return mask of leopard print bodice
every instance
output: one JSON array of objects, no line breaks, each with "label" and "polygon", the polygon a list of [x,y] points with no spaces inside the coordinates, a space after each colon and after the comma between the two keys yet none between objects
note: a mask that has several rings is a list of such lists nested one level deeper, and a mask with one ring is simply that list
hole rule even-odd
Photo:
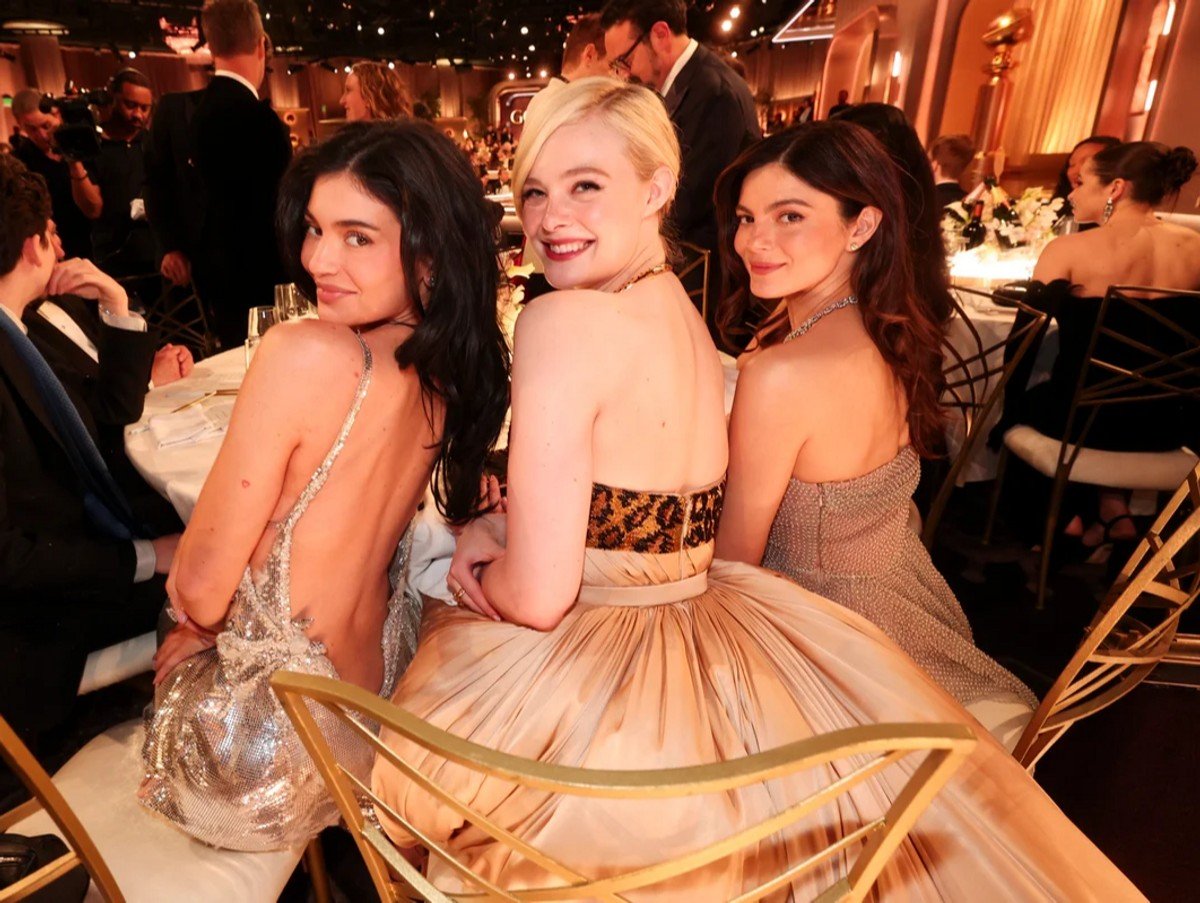
[{"label": "leopard print bodice", "polygon": [[587,548],[615,551],[628,551],[653,554],[676,552],[700,547],[714,540],[723,500],[724,480],[712,486],[692,492],[675,494],[620,489],[597,483],[593,485],[587,537]]}]

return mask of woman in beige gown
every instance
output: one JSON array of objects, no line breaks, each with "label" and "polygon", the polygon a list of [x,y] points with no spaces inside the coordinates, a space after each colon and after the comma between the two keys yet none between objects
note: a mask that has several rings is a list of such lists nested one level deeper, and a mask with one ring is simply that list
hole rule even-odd
[{"label": "woman in beige gown", "polygon": [[892,224],[905,222],[899,171],[885,148],[862,127],[838,119],[764,139],[721,174],[717,190],[723,261],[734,291],[722,301],[721,322],[762,321],[739,366],[738,386],[731,417],[728,491],[716,549],[718,557],[769,567],[872,621],[991,730],[1028,720],[1037,701],[1023,683],[976,647],[965,613],[908,521],[922,455],[932,454],[942,443],[942,327],[919,299],[905,232]]},{"label": "woman in beige gown", "polygon": [[[541,761],[596,768],[658,768],[728,760],[841,728],[886,721],[969,721],[969,716],[872,625],[846,609],[755,567],[712,559],[727,456],[722,368],[704,324],[665,262],[660,226],[675,188],[680,151],[661,101],[645,88],[589,78],[563,87],[528,120],[514,173],[524,227],[558,291],[534,300],[517,322],[507,510],[473,521],[461,535],[448,582],[460,607],[427,602],[417,654],[392,698],[406,710],[472,742]],[[1138,899],[1137,892],[1000,747],[986,737],[886,868],[877,886],[888,899]],[[584,875],[603,875],[666,858],[728,835],[833,779],[829,768],[737,792],[686,800],[616,801],[563,797],[480,777],[385,731],[384,740],[458,798]],[[888,773],[779,838],[640,895],[643,899],[724,900],[836,838],[861,819],[877,816],[895,796],[899,773]],[[507,888],[554,884],[554,876],[498,844],[380,761],[372,774],[375,791],[416,826],[443,841],[472,869]],[[796,899],[807,899],[846,869],[837,857],[791,888]],[[430,878],[452,892],[462,881],[435,860]],[[401,846],[414,844],[399,825],[384,818],[385,828]]]}]

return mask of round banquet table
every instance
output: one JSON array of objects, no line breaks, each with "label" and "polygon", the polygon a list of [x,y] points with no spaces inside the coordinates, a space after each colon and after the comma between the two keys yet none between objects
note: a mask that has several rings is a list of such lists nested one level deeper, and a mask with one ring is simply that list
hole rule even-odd
[{"label": "round banquet table", "polygon": [[[215,460],[224,434],[161,448],[148,427],[149,417],[168,414],[181,406],[212,391],[237,389],[245,374],[245,351],[239,347],[200,361],[189,376],[163,387],[156,387],[147,394],[143,416],[139,422],[126,428],[125,443],[128,458],[149,485],[170,501],[183,521],[188,521],[207,475]],[[214,396],[199,403],[207,411],[228,413],[236,399],[231,396]]]}]

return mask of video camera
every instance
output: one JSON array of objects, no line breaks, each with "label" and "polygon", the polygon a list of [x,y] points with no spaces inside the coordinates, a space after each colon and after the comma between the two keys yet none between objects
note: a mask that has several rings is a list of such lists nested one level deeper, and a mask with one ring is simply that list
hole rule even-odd
[{"label": "video camera", "polygon": [[57,151],[68,161],[82,161],[94,159],[100,152],[100,135],[99,124],[93,111],[92,106],[109,106],[112,102],[112,95],[107,89],[76,91],[57,97],[48,94],[43,96],[39,103],[41,113],[48,114],[57,108],[63,123],[55,132],[54,140]]}]

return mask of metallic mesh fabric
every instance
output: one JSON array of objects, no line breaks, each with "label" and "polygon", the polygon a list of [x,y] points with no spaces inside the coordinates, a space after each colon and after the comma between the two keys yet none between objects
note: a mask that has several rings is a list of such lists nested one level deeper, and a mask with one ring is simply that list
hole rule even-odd
[{"label": "metallic mesh fabric", "polygon": [[[360,336],[364,359],[363,372],[355,399],[333,446],[278,529],[278,535],[257,581],[248,566],[230,607],[231,618],[217,639],[216,647],[182,662],[157,689],[153,709],[147,712],[143,756],[146,776],[138,796],[146,807],[166,817],[195,838],[216,847],[257,852],[302,846],[323,828],[336,822],[339,814],[314,765],[268,682],[281,669],[338,678],[323,646],[303,633],[312,620],[291,617],[290,570],[293,532],[345,444],[370,383],[372,356]],[[407,534],[390,571],[394,588],[381,640],[385,673],[380,695],[389,698],[400,674],[412,658],[420,616],[419,602],[404,592],[403,580],[410,540]],[[373,760],[369,749],[343,724],[318,707],[315,717],[340,758],[366,779]]]}]

